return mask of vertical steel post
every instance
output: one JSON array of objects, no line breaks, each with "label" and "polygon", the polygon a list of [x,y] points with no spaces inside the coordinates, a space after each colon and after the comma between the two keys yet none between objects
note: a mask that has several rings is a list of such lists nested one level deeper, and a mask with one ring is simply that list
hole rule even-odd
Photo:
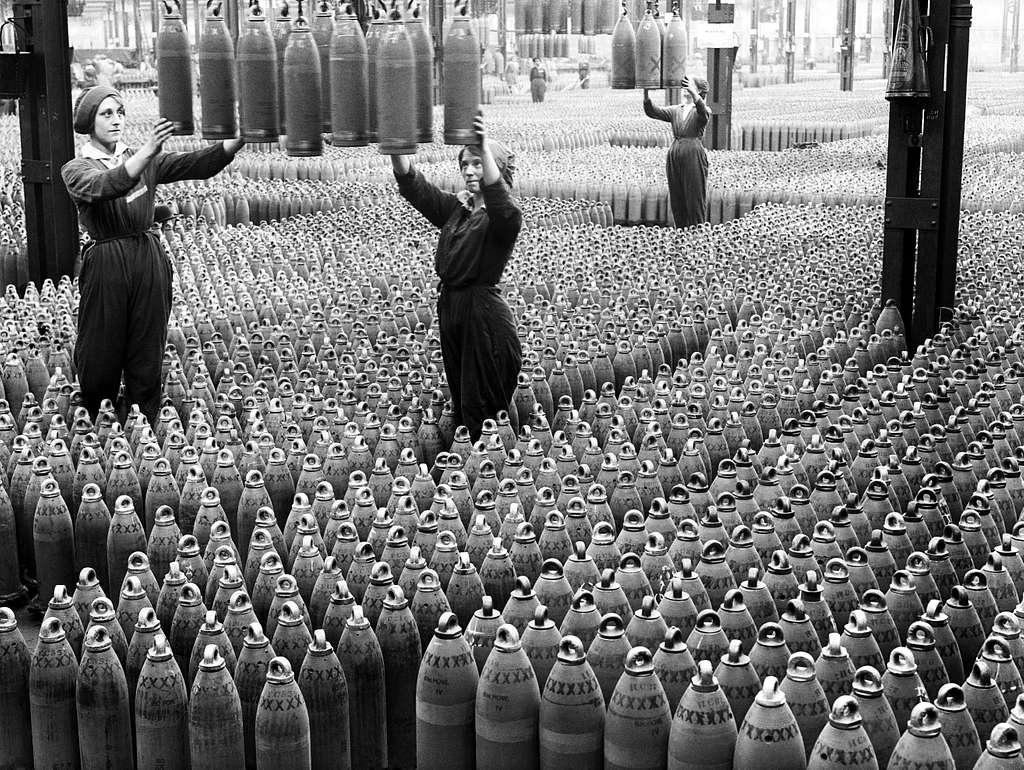
[{"label": "vertical steel post", "polygon": [[1008,58],[1010,46],[1011,8],[1013,0],[1003,0],[1002,5],[1002,17],[1000,29],[1000,63],[1005,62]]},{"label": "vertical steel post", "polygon": [[120,0],[121,25],[122,43],[122,47],[126,48],[130,47],[130,43],[129,20],[125,0]]},{"label": "vertical steel post", "polygon": [[786,0],[785,21],[784,51],[785,59],[785,83],[790,84],[795,83],[795,41],[796,19],[796,0]]},{"label": "vertical steel post", "polygon": [[434,105],[443,104],[444,98],[443,38],[444,32],[445,6],[444,0],[430,0],[430,32],[434,47]]},{"label": "vertical steel post", "polygon": [[751,18],[750,41],[750,69],[751,73],[756,73],[758,69],[759,49],[759,20],[761,0],[751,0]]},{"label": "vertical steel post", "polygon": [[[732,75],[736,57],[737,48],[708,48],[707,65],[707,78],[709,85],[709,93],[705,100],[711,115],[708,129],[705,133],[703,143],[707,149],[729,149],[731,142],[732,94]],[[735,4],[715,0],[714,4],[709,2],[707,8],[707,20],[709,24],[733,24],[735,19]]]},{"label": "vertical steel post", "polygon": [[74,157],[71,106],[70,54],[68,32],[67,0],[16,0],[13,6],[13,17],[22,29],[31,52],[27,91],[20,101],[21,168],[25,193],[25,216],[30,280],[38,286],[48,277],[56,281],[63,275],[72,274],[79,247],[77,211],[67,192],[60,174],[62,166]]},{"label": "vertical steel post", "polygon": [[840,45],[840,91],[852,91],[855,65],[856,0],[841,0],[840,8],[841,12]]},{"label": "vertical steel post", "polygon": [[872,30],[873,24],[873,12],[874,0],[867,0],[866,7],[866,16],[865,18],[866,26],[863,50],[864,58],[865,62],[870,62],[873,48]]},{"label": "vertical steel post", "polygon": [[151,46],[154,56],[154,64],[155,66],[156,44],[156,40],[159,29],[159,25],[160,17],[158,7],[160,0],[150,0],[149,4],[150,8],[150,19],[151,25],[150,36]]},{"label": "vertical steel post", "polygon": [[891,59],[892,37],[893,28],[895,21],[894,16],[895,12],[894,5],[894,0],[884,0],[883,13],[883,78],[888,78]]},{"label": "vertical steel post", "polygon": [[1010,46],[1010,61],[1009,68],[1011,73],[1017,73],[1019,66],[1020,34],[1021,0],[1010,0],[1013,4],[1012,25],[1011,24],[1012,36]]},{"label": "vertical steel post", "polygon": [[939,222],[937,259],[939,266],[936,295],[938,313],[947,308],[952,309],[954,301],[961,203],[969,45],[973,8],[970,0],[952,0],[949,9],[949,17],[944,107],[943,144],[941,184],[939,199]]},{"label": "vertical steel post", "polygon": [[812,58],[813,49],[812,36],[812,27],[811,23],[812,15],[812,6],[813,0],[804,0],[804,43],[803,50],[805,66],[807,61]]},{"label": "vertical steel post", "polygon": [[907,337],[912,349],[937,330],[945,312],[954,306],[966,104],[967,66],[972,9],[969,0],[931,0],[920,22],[930,30],[927,66],[931,97],[924,100],[891,100],[883,249],[882,299],[896,299],[907,327]]},{"label": "vertical steel post", "polygon": [[134,46],[136,53],[137,60],[141,62],[144,48],[142,33],[141,16],[141,0],[132,0],[132,12],[134,32]]}]

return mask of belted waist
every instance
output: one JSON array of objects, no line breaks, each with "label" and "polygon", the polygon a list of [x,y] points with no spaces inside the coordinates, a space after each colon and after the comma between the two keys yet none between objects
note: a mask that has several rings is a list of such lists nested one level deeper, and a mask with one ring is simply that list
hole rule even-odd
[{"label": "belted waist", "polygon": [[455,291],[460,291],[474,289],[490,289],[497,288],[497,284],[471,284],[453,285],[447,284],[442,281],[437,283],[437,290],[439,293]]},{"label": "belted waist", "polygon": [[121,234],[99,239],[92,239],[88,245],[89,246],[113,241],[139,238],[148,235],[156,236],[156,233],[152,230],[149,229],[145,230]]}]

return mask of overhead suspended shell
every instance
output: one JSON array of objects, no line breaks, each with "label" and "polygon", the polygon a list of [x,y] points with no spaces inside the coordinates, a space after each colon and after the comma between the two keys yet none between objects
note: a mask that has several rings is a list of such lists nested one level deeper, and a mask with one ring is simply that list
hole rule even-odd
[{"label": "overhead suspended shell", "polygon": [[598,20],[598,14],[601,7],[600,0],[577,0],[576,4],[580,9],[579,15],[580,23],[579,33],[589,37],[596,34]]},{"label": "overhead suspended shell", "polygon": [[331,44],[334,28],[334,10],[326,0],[322,0],[315,15],[312,30],[319,56],[321,77],[321,103],[322,131],[327,134],[332,131],[331,123],[332,111],[331,98],[330,57]]},{"label": "overhead suspended shell", "polygon": [[378,149],[381,154],[411,154],[415,152],[417,139],[417,115],[415,69],[412,44],[405,23],[394,7],[391,16],[382,28],[376,59],[376,81],[378,116]]},{"label": "overhead suspended shell", "polygon": [[514,20],[515,30],[517,34],[522,34],[527,31],[526,26],[527,7],[530,0],[515,0],[514,9]]},{"label": "overhead suspended shell", "polygon": [[524,21],[527,32],[531,34],[541,34],[543,26],[543,12],[541,0],[524,0],[525,4],[525,8]]},{"label": "overhead suspended shell", "polygon": [[367,30],[365,38],[367,55],[368,86],[367,91],[367,137],[370,142],[376,142],[378,138],[377,91],[377,53],[383,28],[384,20],[378,16],[376,9],[374,9],[374,14]]},{"label": "overhead suspended shell", "polygon": [[647,10],[637,29],[635,44],[635,87],[640,88],[646,88],[657,89],[661,88],[662,41],[660,29],[651,12]]},{"label": "overhead suspended shell", "polygon": [[632,89],[636,87],[636,43],[634,31],[627,14],[623,13],[615,27],[612,37],[612,89]]},{"label": "overhead suspended shell", "polygon": [[563,35],[568,33],[569,15],[569,9],[568,0],[551,0],[549,8],[550,18],[550,30],[558,34]]},{"label": "overhead suspended shell", "polygon": [[449,144],[471,144],[475,142],[473,123],[478,112],[481,87],[480,53],[477,39],[464,9],[462,14],[456,16],[445,40],[444,73],[444,143]]},{"label": "overhead suspended shell", "polygon": [[236,60],[238,73],[239,111],[242,136],[249,142],[276,142],[280,133],[278,67],[276,45],[268,23],[259,6],[254,5],[239,37]]},{"label": "overhead suspended shell", "polygon": [[619,15],[619,3],[614,0],[596,0],[597,10],[596,34],[612,34]]},{"label": "overhead suspended shell", "polygon": [[364,146],[368,144],[368,75],[367,42],[354,12],[349,7],[335,25],[330,52],[331,84],[331,116],[333,144],[337,146]]},{"label": "overhead suspended shell", "polygon": [[194,133],[191,51],[186,28],[179,13],[166,13],[163,19],[157,41],[157,69],[159,114],[174,125],[174,135],[190,135]]},{"label": "overhead suspended shell", "polygon": [[419,142],[430,143],[433,139],[433,46],[428,29],[422,18],[415,16],[408,18],[406,24],[413,50],[415,72],[416,114],[417,138]]},{"label": "overhead suspended shell", "polygon": [[675,14],[670,14],[662,42],[662,82],[664,88],[681,87],[686,71],[687,44],[685,26],[682,20]]},{"label": "overhead suspended shell", "polygon": [[285,103],[286,153],[291,156],[310,156],[322,154],[321,119],[321,83],[320,60],[315,41],[308,26],[300,17],[293,24],[285,52]]},{"label": "overhead suspended shell", "polygon": [[568,17],[571,27],[571,34],[583,34],[583,0],[572,0],[568,5]]},{"label": "overhead suspended shell", "polygon": [[201,129],[203,138],[209,140],[234,138],[238,132],[238,128],[235,108],[237,88],[234,47],[226,21],[219,13],[208,12],[204,24],[198,53],[201,107]]},{"label": "overhead suspended shell", "polygon": [[291,19],[290,8],[287,0],[277,0],[278,3],[272,29],[276,52],[277,72],[277,98],[279,123],[282,132],[287,134],[287,128],[285,112],[285,91],[286,87],[284,71],[285,51],[288,44],[291,30]]}]

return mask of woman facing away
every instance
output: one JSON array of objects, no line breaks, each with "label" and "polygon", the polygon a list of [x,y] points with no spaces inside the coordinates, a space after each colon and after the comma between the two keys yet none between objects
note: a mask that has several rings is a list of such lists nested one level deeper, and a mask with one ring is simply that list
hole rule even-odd
[{"label": "woman facing away", "polygon": [[486,137],[482,115],[478,115],[474,124],[477,143],[465,146],[459,154],[459,166],[466,188],[457,195],[440,190],[413,167],[412,155],[391,156],[400,193],[440,231],[434,265],[439,278],[438,317],[442,355],[453,406],[456,425],[465,425],[474,443],[480,437],[483,420],[496,417],[500,410],[508,410],[516,431],[515,411],[510,407],[522,361],[522,352],[513,316],[498,287],[521,228],[522,214],[510,194],[514,170],[514,156],[501,144]]},{"label": "woman facing away", "polygon": [[708,221],[707,200],[708,155],[703,145],[703,136],[711,115],[704,101],[708,91],[708,83],[703,78],[687,78],[683,80],[683,103],[673,107],[657,107],[651,101],[648,92],[645,88],[643,105],[646,116],[671,123],[674,139],[666,158],[666,173],[674,223],[676,227],[687,227]]}]

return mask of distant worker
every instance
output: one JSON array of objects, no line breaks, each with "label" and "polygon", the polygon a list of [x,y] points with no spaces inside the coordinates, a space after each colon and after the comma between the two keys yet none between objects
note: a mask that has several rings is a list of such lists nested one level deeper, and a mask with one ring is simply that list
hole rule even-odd
[{"label": "distant worker", "polygon": [[533,60],[533,66],[530,71],[529,75],[531,92],[532,99],[534,103],[539,103],[544,101],[548,83],[550,80],[545,68],[542,65],[540,58],[535,57]]},{"label": "distant worker", "polygon": [[504,71],[504,80],[510,92],[515,93],[518,89],[518,84],[519,68],[518,61],[515,56],[510,56],[506,64]]}]

